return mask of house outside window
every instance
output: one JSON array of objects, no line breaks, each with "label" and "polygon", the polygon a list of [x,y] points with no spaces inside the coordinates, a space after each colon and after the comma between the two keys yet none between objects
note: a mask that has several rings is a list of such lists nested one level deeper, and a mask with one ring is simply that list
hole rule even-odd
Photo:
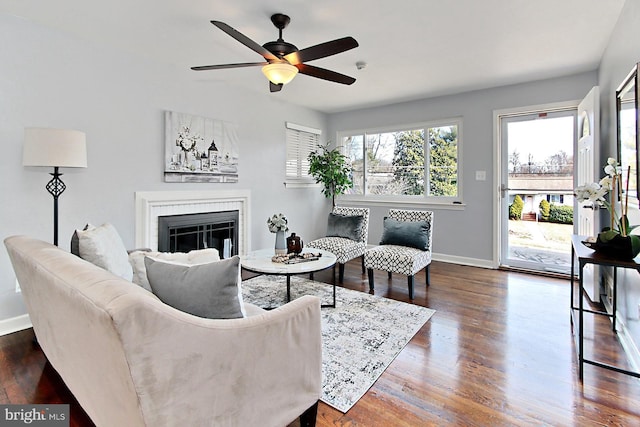
[{"label": "house outside window", "polygon": [[414,200],[451,202],[462,199],[461,177],[462,122],[460,118],[382,129],[338,133],[338,141],[351,164],[354,185],[346,197],[388,200]]},{"label": "house outside window", "polygon": [[549,203],[564,204],[564,194],[547,194],[546,198]]}]

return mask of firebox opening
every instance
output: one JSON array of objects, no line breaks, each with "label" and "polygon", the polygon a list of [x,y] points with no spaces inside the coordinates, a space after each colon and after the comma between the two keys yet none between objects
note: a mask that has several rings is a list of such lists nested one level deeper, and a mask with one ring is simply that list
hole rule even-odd
[{"label": "firebox opening", "polygon": [[195,249],[216,248],[222,259],[229,258],[238,253],[238,223],[239,211],[229,211],[163,216],[158,216],[158,250],[164,252],[188,252]]}]

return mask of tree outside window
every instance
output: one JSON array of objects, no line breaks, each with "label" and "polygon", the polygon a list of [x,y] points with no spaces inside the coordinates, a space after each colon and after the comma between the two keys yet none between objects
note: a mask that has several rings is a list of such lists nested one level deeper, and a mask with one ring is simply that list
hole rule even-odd
[{"label": "tree outside window", "polygon": [[459,121],[453,123],[396,130],[388,132],[366,132],[345,136],[341,139],[346,155],[351,161],[354,185],[349,194],[371,196],[443,197],[455,198],[459,193],[458,185]]}]

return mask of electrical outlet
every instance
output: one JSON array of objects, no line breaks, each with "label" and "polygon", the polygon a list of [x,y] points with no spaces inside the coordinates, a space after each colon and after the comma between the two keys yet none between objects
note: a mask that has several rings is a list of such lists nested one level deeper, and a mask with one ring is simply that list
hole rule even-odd
[{"label": "electrical outlet", "polygon": [[478,181],[485,181],[486,179],[486,171],[482,170],[479,170],[475,172],[477,182]]},{"label": "electrical outlet", "polygon": [[15,288],[15,292],[17,293],[21,293],[21,288],[19,283],[17,279],[16,278]]}]

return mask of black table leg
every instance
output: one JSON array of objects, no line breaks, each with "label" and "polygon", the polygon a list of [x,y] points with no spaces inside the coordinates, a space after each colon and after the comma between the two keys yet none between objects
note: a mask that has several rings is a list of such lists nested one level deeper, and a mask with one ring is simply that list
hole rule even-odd
[{"label": "black table leg", "polygon": [[321,308],[335,308],[336,306],[336,277],[335,264],[332,270],[332,277],[333,297],[333,303],[331,304],[321,304]]},{"label": "black table leg", "polygon": [[335,308],[336,304],[336,284],[335,267],[333,270],[332,280],[333,292],[333,303],[332,307]]}]

